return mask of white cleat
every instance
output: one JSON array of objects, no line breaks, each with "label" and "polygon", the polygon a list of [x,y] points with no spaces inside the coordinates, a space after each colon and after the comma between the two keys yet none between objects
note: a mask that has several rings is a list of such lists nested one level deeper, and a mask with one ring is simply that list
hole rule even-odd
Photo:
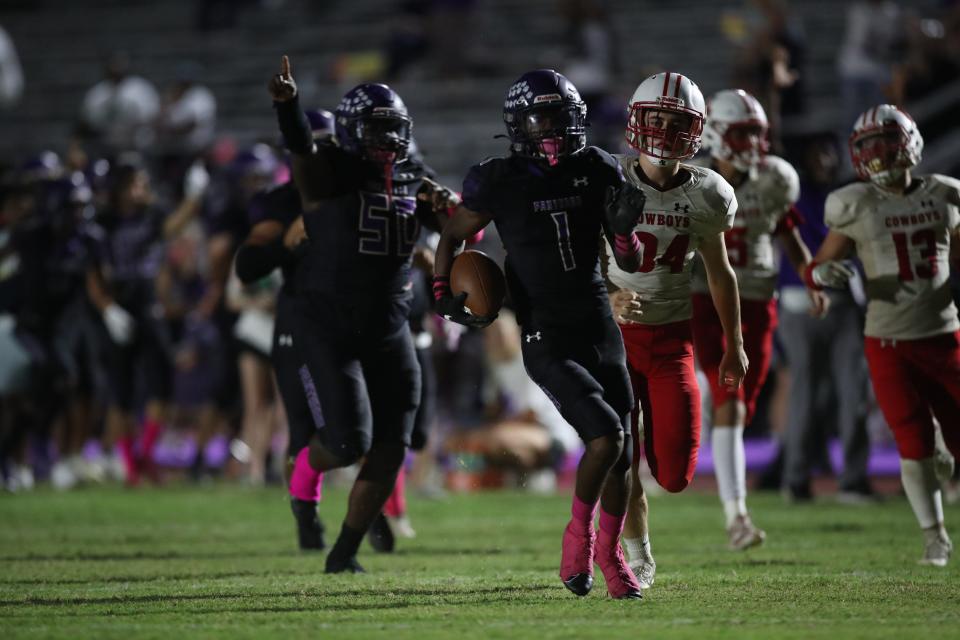
[{"label": "white cleat", "polygon": [[763,544],[766,536],[765,532],[754,525],[748,515],[739,515],[727,530],[729,541],[729,547],[731,550],[742,551]]},{"label": "white cleat", "polygon": [[918,564],[939,567],[946,567],[953,548],[952,542],[945,532],[935,530],[931,531],[924,531],[925,543],[925,549],[923,557],[918,562]]},{"label": "white cleat", "polygon": [[413,528],[408,516],[405,514],[398,517],[386,516],[387,523],[391,531],[395,537],[400,538],[412,539],[416,537],[416,532]]},{"label": "white cleat", "polygon": [[70,490],[78,484],[79,480],[69,459],[59,459],[51,469],[50,478],[51,483],[56,490]]},{"label": "white cleat", "polygon": [[629,562],[629,567],[640,584],[641,589],[649,589],[652,585],[655,579],[656,565],[655,561],[652,557],[641,557]]}]

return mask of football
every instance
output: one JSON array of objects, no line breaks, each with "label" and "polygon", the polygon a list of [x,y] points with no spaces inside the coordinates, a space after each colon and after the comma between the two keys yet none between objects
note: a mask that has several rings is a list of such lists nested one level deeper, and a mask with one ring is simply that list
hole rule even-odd
[{"label": "football", "polygon": [[497,314],[503,305],[505,293],[505,281],[503,273],[495,261],[482,252],[474,250],[465,250],[456,257],[451,270],[450,285],[454,296],[466,291],[465,306],[476,316],[489,316]]}]

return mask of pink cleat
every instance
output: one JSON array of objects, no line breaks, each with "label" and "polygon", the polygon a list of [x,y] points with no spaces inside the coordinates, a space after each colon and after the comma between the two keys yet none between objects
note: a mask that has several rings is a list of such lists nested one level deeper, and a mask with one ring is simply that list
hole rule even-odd
[{"label": "pink cleat", "polygon": [[642,599],[642,593],[640,585],[630,568],[623,554],[619,541],[619,535],[612,535],[600,529],[596,547],[596,561],[604,575],[606,581],[608,593],[613,599]]},{"label": "pink cleat", "polygon": [[565,586],[577,596],[586,596],[593,587],[593,562],[596,533],[591,522],[584,530],[582,524],[572,521],[567,526],[564,532],[562,544],[562,556],[560,572],[560,576]]}]

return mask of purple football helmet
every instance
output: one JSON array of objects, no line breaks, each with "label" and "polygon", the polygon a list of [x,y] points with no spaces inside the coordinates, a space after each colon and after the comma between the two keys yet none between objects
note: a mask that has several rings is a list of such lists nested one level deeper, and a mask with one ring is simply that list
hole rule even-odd
[{"label": "purple football helmet", "polygon": [[411,138],[413,123],[401,98],[390,88],[384,84],[365,83],[357,86],[346,93],[336,109],[336,137],[341,147],[348,152],[358,155],[369,161],[386,164],[399,162],[406,158]]},{"label": "purple football helmet", "polygon": [[519,155],[545,160],[553,167],[562,157],[572,155],[584,149],[586,145],[585,121],[586,117],[586,106],[575,87],[565,76],[551,69],[539,69],[525,73],[511,85],[504,102],[503,115],[513,152]]},{"label": "purple football helmet", "polygon": [[58,154],[50,150],[45,150],[35,155],[29,157],[19,166],[19,174],[22,181],[27,182],[37,182],[47,180],[55,180],[62,176],[64,169]]},{"label": "purple football helmet", "polygon": [[313,139],[317,141],[327,142],[335,137],[335,120],[332,113],[323,109],[313,109],[305,111],[305,114],[309,123]]},{"label": "purple football helmet", "polygon": [[262,143],[258,143],[238,153],[230,165],[231,173],[238,178],[243,178],[249,176],[272,177],[279,164],[277,157],[269,145]]}]

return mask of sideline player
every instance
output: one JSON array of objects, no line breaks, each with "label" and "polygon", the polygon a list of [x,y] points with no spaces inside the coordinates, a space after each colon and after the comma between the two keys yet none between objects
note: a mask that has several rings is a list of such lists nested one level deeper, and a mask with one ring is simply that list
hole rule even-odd
[{"label": "sideline player", "polygon": [[912,169],[920,160],[924,142],[913,118],[896,106],[883,104],[869,109],[856,120],[849,142],[852,163],[862,181],[832,191],[825,204],[825,222],[831,230],[804,274],[810,287],[844,287],[852,272],[840,261],[855,250],[866,275],[867,310],[865,332],[865,352],[877,401],[894,435],[901,460],[901,477],[904,490],[924,535],[925,551],[920,563],[941,567],[947,565],[953,546],[945,528],[940,485],[935,469],[935,416],[947,447],[954,457],[960,456],[960,320],[948,286],[951,256],[956,261],[960,247],[960,181],[940,174],[913,175]]},{"label": "sideline player", "polygon": [[309,467],[319,473],[364,459],[348,500],[347,514],[337,540],[326,559],[327,573],[364,571],[355,558],[359,545],[390,493],[407,448],[420,394],[420,373],[407,323],[411,256],[422,223],[433,224],[431,208],[418,207],[416,198],[425,172],[423,166],[407,158],[413,123],[400,97],[386,85],[363,83],[347,92],[335,111],[338,146],[316,146],[305,116],[301,110],[288,58],[284,55],[280,72],[268,83],[287,148],[293,153],[293,173],[304,207],[303,221],[309,243],[298,268],[297,315],[302,357],[313,384],[303,383],[314,420],[320,427],[309,448]]},{"label": "sideline player", "polygon": [[626,136],[629,145],[640,154],[618,156],[625,177],[646,195],[646,207],[635,229],[643,247],[643,259],[636,273],[627,273],[610,263],[607,276],[613,289],[610,300],[624,338],[632,384],[640,406],[633,416],[635,446],[631,494],[624,541],[630,560],[630,566],[644,587],[652,585],[656,567],[650,547],[647,521],[648,506],[637,469],[641,440],[654,478],[668,491],[680,492],[691,482],[696,466],[700,435],[700,396],[694,368],[690,320],[692,313],[690,297],[691,272],[695,251],[702,256],[707,269],[709,287],[722,322],[727,348],[718,365],[719,378],[732,389],[737,389],[748,367],[740,332],[737,283],[726,256],[722,233],[730,228],[737,205],[733,190],[715,171],[683,162],[699,150],[704,114],[704,99],[697,85],[681,74],[661,72],[641,82],[632,96]]},{"label": "sideline player", "polygon": [[[693,333],[696,357],[710,384],[713,411],[711,443],[719,496],[724,510],[730,550],[743,550],[762,544],[766,533],[754,525],[746,507],[746,465],[742,433],[754,415],[758,395],[768,374],[777,319],[776,290],[779,272],[779,262],[774,250],[773,239],[777,239],[794,269],[801,275],[810,259],[810,252],[795,227],[801,219],[793,207],[799,197],[799,176],[793,167],[779,156],[767,155],[768,120],[762,106],[752,95],[738,89],[719,91],[708,100],[703,142],[711,157],[711,167],[733,186],[738,206],[732,227],[723,234],[728,258],[736,275],[740,299],[741,325],[745,350],[751,364],[741,387],[732,390],[719,382],[718,368],[724,353],[724,338],[721,324],[709,295],[706,278],[695,268],[693,304]],[[825,312],[827,300],[822,292],[808,289],[813,315],[820,316]]]},{"label": "sideline player", "polygon": [[[508,157],[492,158],[472,167],[464,181],[462,204],[445,227],[437,249],[434,288],[438,313],[458,323],[486,327],[494,318],[472,316],[463,306],[463,294],[454,298],[450,290],[449,275],[455,251],[466,238],[495,221],[507,253],[506,276],[522,333],[522,357],[530,377],[541,386],[586,444],[578,469],[571,518],[563,534],[560,576],[567,588],[580,597],[588,594],[593,584],[593,564],[596,560],[604,575],[609,595],[614,598],[642,598],[640,586],[628,568],[619,543],[626,511],[629,456],[625,431],[632,401],[622,342],[610,310],[599,266],[600,233],[614,236],[615,256],[628,269],[636,269],[639,246],[632,229],[642,210],[642,195],[624,183],[616,160],[598,148],[586,146],[585,123],[586,107],[573,84],[554,70],[542,69],[525,73],[508,89],[503,114],[512,149]],[[600,535],[593,528],[598,499],[600,503]]]},{"label": "sideline player", "polygon": [[[289,429],[287,479],[292,511],[297,524],[299,547],[305,550],[324,549],[324,527],[317,514],[317,504],[320,498],[322,475],[311,470],[307,461],[309,442],[316,428],[304,391],[305,378],[310,374],[303,369],[303,360],[298,349],[300,340],[295,340],[295,289],[299,253],[306,249],[300,196],[292,180],[255,196],[250,206],[251,229],[248,237],[236,255],[236,272],[241,281],[248,284],[265,277],[277,267],[283,272],[283,284],[278,294],[271,360],[279,392],[283,402]],[[315,144],[332,144],[334,133],[333,114],[324,110],[308,110],[306,114]]]}]

